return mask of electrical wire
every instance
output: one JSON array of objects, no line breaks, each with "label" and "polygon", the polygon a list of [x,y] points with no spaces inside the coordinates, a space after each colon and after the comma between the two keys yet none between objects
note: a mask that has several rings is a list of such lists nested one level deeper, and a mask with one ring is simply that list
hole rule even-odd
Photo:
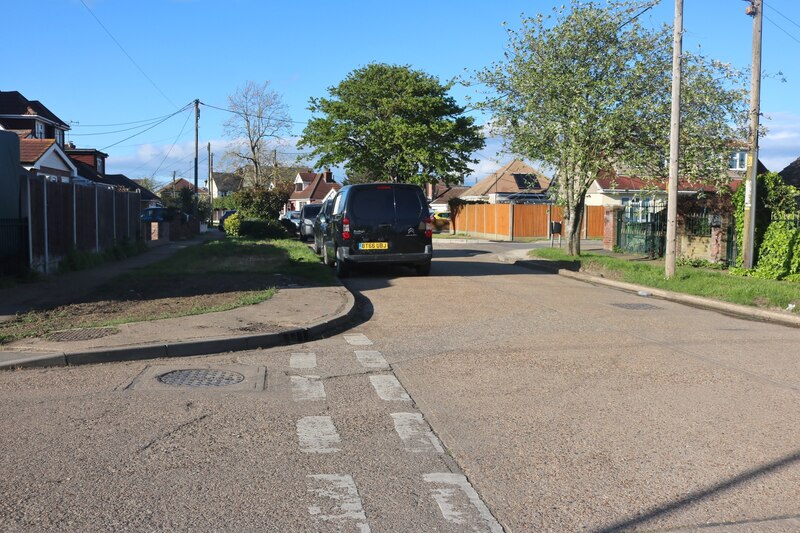
[{"label": "electrical wire", "polygon": [[[235,111],[225,108],[208,104],[201,101],[200,105],[214,109],[224,111],[229,113],[238,115],[243,116],[247,116],[254,117],[260,119],[269,119],[266,117]],[[307,122],[288,120],[276,120],[275,122],[290,124],[302,124],[306,125],[309,123]]]},{"label": "electrical wire", "polygon": [[178,107],[158,86],[147,74],[131,56],[94,13],[89,7],[84,0],[80,0],[81,3],[108,35],[132,63],[153,86],[172,106],[176,108]]},{"label": "electrical wire", "polygon": [[172,144],[159,165],[152,173],[152,177],[155,177],[155,175],[162,166],[174,148],[184,131],[186,126],[188,123],[189,119],[192,115],[191,113],[187,113],[186,119],[179,133],[176,137]]},{"label": "electrical wire", "polygon": [[762,4],[762,8],[765,7],[769,7],[769,9],[775,12],[782,17],[791,23],[799,28],[800,28],[800,24],[799,24],[781,12],[779,11],[770,4],[768,5]]},{"label": "electrical wire", "polygon": [[183,112],[193,106],[193,101],[182,108],[158,122],[152,125],[141,131],[127,137],[117,142],[100,149],[100,151],[104,151],[107,149],[122,143],[147,131],[154,128],[164,122],[170,118]]},{"label": "electrical wire", "polygon": [[85,124],[75,123],[75,127],[108,127],[125,126],[133,124],[139,124],[156,121],[162,118],[165,118],[170,115],[163,115],[163,116],[140,120],[128,122],[108,124]]},{"label": "electrical wire", "polygon": [[775,22],[771,19],[765,14],[762,14],[763,17],[777,28],[780,30],[793,40],[799,44],[800,44],[800,39],[799,39],[790,33]]},{"label": "electrical wire", "polygon": [[157,119],[149,122],[128,128],[118,130],[102,132],[82,133],[71,133],[70,136],[89,136],[108,135],[123,132],[135,130],[144,127],[148,125],[153,124],[159,120]]}]

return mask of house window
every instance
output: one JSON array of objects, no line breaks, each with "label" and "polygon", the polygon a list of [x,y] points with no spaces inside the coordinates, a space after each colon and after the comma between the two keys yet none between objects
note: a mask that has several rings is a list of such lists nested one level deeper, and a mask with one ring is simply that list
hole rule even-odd
[{"label": "house window", "polygon": [[45,128],[43,123],[37,121],[35,124],[35,137],[38,139],[44,139],[45,137]]},{"label": "house window", "polygon": [[104,168],[104,159],[100,157],[96,158],[97,165],[97,169],[98,173],[103,174],[105,173]]},{"label": "house window", "polygon": [[63,147],[64,143],[64,132],[61,130],[56,129],[55,132],[55,138],[58,145]]},{"label": "house window", "polygon": [[729,162],[729,169],[731,170],[742,171],[746,170],[747,156],[747,151],[737,151],[731,155]]},{"label": "house window", "polygon": [[301,182],[299,182],[295,184],[295,192],[301,192],[303,189],[303,185],[305,185]]}]

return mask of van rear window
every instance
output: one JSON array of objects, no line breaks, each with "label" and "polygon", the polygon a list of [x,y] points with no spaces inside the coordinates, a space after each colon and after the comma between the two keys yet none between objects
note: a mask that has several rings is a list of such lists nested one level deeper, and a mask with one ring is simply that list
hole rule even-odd
[{"label": "van rear window", "polygon": [[397,224],[416,224],[420,219],[423,208],[422,197],[421,191],[415,188],[407,187],[399,187],[395,189],[395,199]]},{"label": "van rear window", "polygon": [[392,188],[378,188],[369,187],[354,189],[351,194],[353,195],[350,201],[350,212],[353,217],[363,223],[382,224],[394,224],[394,196]]}]

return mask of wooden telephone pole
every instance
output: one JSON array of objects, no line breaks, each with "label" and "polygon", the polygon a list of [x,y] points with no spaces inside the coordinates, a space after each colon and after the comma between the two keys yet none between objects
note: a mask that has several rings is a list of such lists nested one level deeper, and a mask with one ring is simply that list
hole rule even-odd
[{"label": "wooden telephone pole", "polygon": [[675,13],[673,35],[673,60],[671,106],[669,171],[667,217],[667,227],[665,261],[665,276],[670,279],[675,275],[676,261],[677,211],[677,198],[679,163],[680,108],[681,90],[682,45],[683,23],[683,0],[675,0]]},{"label": "wooden telephone pole", "polygon": [[754,267],[754,244],[755,228],[756,188],[758,168],[758,136],[760,109],[762,29],[763,0],[750,0],[750,5],[745,9],[746,14],[753,17],[751,94],[749,138],[749,150],[747,161],[745,182],[743,246],[743,268],[750,269]]}]

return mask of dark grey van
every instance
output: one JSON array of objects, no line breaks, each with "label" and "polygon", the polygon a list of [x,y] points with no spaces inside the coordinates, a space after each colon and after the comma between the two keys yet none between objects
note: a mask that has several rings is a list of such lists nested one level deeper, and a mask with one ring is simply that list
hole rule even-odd
[{"label": "dark grey van", "polygon": [[405,265],[415,268],[418,274],[425,275],[430,273],[432,254],[432,222],[425,197],[421,188],[415,185],[391,183],[372,183],[344,186],[335,198],[329,215],[321,213],[327,224],[322,241],[322,255],[324,263],[335,267],[339,276],[346,276],[353,266],[364,264],[384,264]]}]

